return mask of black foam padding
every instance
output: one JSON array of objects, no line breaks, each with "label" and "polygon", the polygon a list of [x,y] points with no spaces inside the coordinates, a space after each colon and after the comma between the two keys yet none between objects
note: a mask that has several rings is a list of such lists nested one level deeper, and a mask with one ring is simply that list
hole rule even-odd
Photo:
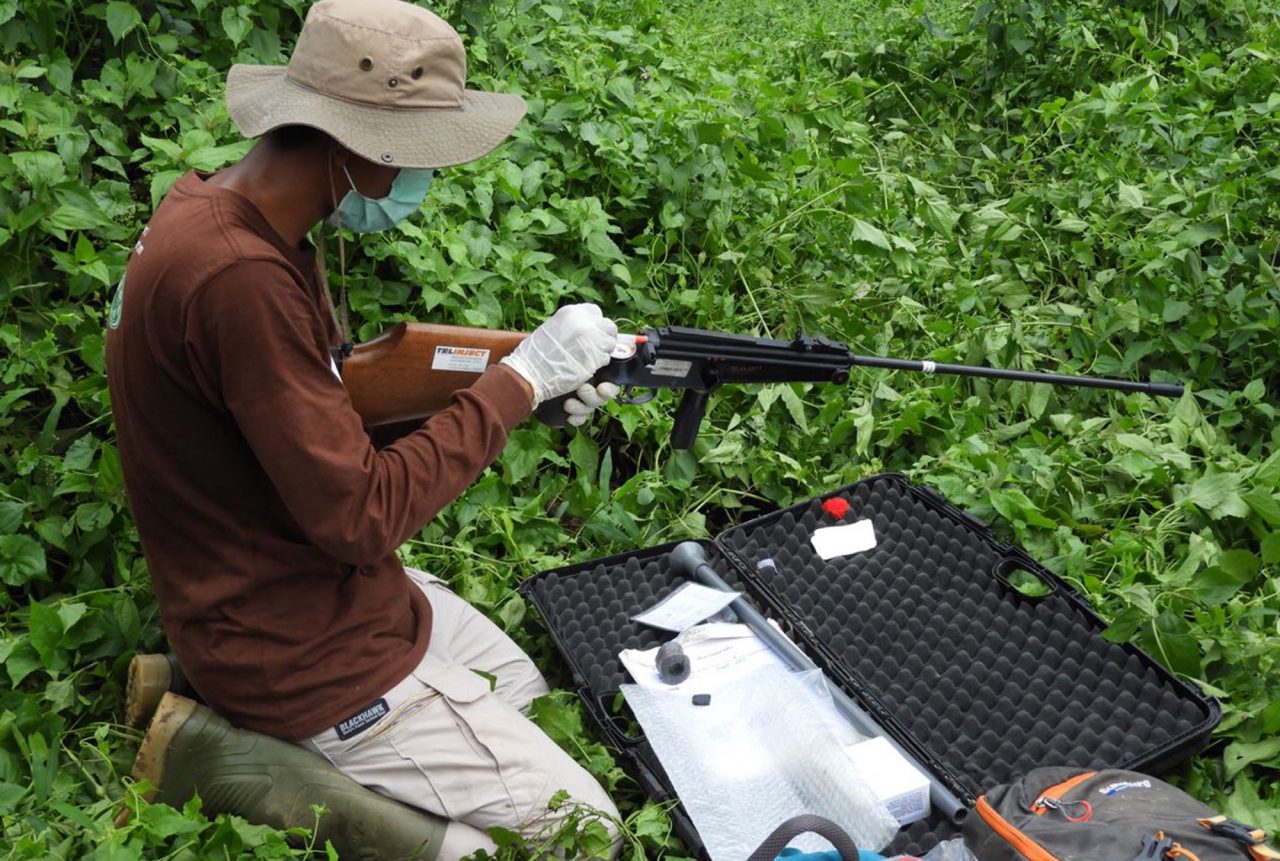
[{"label": "black foam padding", "polygon": [[[1109,643],[1100,636],[1104,624],[1068,586],[1016,548],[998,543],[987,528],[925,489],[914,487],[898,476],[878,476],[727,530],[707,552],[720,575],[770,616],[838,683],[965,801],[1038,765],[1058,764],[1165,771],[1200,748],[1221,716],[1217,704],[1175,677],[1134,646]],[[541,614],[573,674],[588,711],[656,798],[672,797],[670,786],[649,746],[613,708],[619,686],[630,681],[617,656],[622,649],[652,649],[673,636],[630,620],[684,583],[665,564],[672,544],[539,574],[520,587]],[[871,518],[879,542],[872,550],[823,562],[811,548],[813,529],[837,523],[820,506],[830,497],[842,497],[853,506],[842,522]],[[918,856],[959,830],[937,814],[902,830],[890,848]],[[1045,598],[1026,598],[1010,586],[1006,572],[1016,567],[1031,573],[1052,590]],[[677,809],[677,828],[692,850],[705,855],[688,819]],[[776,567],[757,570],[758,561],[773,558]]]},{"label": "black foam padding", "polygon": [[961,836],[961,829],[941,814],[935,811],[929,817],[901,828],[891,843],[879,853],[891,858],[900,855],[922,858],[940,842]]},{"label": "black foam padding", "polygon": [[[1218,707],[1132,646],[1110,643],[1101,636],[1103,624],[1067,585],[1013,548],[995,542],[990,532],[941,500],[895,476],[878,476],[836,492],[853,506],[842,522],[831,519],[818,498],[725,531],[718,541],[768,598],[769,609],[806,628],[827,672],[871,701],[875,712],[896,721],[916,744],[959,779],[970,796],[1048,763],[1086,767],[1166,768],[1200,747],[1219,718]],[[872,550],[823,561],[809,541],[814,529],[866,518],[873,522],[878,543]],[[1029,572],[1054,590],[1042,598],[1028,598],[1014,590],[1003,573],[1014,566]],[[772,557],[776,566],[757,570],[757,561]]]}]

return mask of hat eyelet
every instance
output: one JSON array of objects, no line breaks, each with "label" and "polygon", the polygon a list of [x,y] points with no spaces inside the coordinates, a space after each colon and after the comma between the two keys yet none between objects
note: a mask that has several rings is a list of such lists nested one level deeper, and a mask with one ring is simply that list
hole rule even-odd
[{"label": "hat eyelet", "polygon": [[389,163],[393,161],[393,156],[390,152],[385,152],[380,155],[381,160],[385,163]]},{"label": "hat eyelet", "polygon": [[370,57],[366,57],[361,60],[359,64],[359,68],[364,71],[371,71],[373,67],[373,63]]},{"label": "hat eyelet", "polygon": [[424,69],[422,66],[418,66],[412,71],[411,76],[414,80],[420,79],[424,73]]},{"label": "hat eyelet", "polygon": [[393,88],[398,86],[399,80],[397,77],[391,77],[388,81],[388,86]]}]

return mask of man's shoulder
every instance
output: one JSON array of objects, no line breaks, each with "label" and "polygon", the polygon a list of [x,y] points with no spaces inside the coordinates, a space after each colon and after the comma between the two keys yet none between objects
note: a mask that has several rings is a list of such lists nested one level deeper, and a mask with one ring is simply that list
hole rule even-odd
[{"label": "man's shoulder", "polygon": [[220,189],[191,172],[179,180],[164,197],[144,232],[141,244],[149,250],[181,256],[190,264],[211,260],[216,263],[231,259],[265,259],[288,265],[287,256],[270,236],[271,228],[248,200],[233,192]]},{"label": "man's shoulder", "polygon": [[267,278],[294,282],[305,276],[280,248],[264,234],[260,221],[230,194],[210,194],[192,185],[190,176],[183,178],[166,196],[135,244],[127,276],[131,286],[147,282],[162,292],[185,301],[204,291],[215,281],[223,285]]}]

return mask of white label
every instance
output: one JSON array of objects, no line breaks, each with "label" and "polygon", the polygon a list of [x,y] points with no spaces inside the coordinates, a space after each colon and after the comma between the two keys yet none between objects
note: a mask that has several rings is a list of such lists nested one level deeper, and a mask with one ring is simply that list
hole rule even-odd
[{"label": "white label", "polygon": [[693,361],[665,359],[657,359],[650,369],[651,373],[656,376],[681,377],[688,377],[692,367]]},{"label": "white label", "polygon": [[902,826],[927,817],[930,812],[929,779],[912,765],[882,737],[873,738],[845,748],[845,752],[853,762],[855,768]]},{"label": "white label", "polygon": [[815,550],[823,560],[829,560],[835,557],[866,551],[876,547],[877,541],[872,521],[867,518],[851,524],[819,528],[811,534],[811,542]]},{"label": "white label", "polygon": [[490,350],[478,348],[447,346],[436,346],[431,366],[431,370],[437,370],[476,373],[483,373],[489,364]]}]

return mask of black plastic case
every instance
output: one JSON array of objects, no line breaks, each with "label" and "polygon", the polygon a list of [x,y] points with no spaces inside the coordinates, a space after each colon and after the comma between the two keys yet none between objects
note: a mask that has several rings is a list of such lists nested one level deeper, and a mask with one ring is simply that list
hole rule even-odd
[{"label": "black plastic case", "polygon": [[[1103,640],[1104,623],[1081,596],[1019,548],[997,542],[989,528],[926,488],[911,485],[899,475],[880,475],[728,529],[706,548],[718,572],[789,633],[825,672],[967,804],[983,791],[1046,764],[1166,771],[1201,748],[1221,716],[1218,703],[1177,678],[1137,647]],[[616,655],[624,648],[653,648],[671,636],[630,619],[682,584],[664,562],[672,544],[541,573],[520,588],[538,609],[571,670],[585,707],[649,793],[661,801],[674,795],[651,748],[614,709],[619,686],[629,680]],[[878,545],[871,550],[823,562],[808,541],[814,529],[865,518],[873,520]],[[891,850],[919,854],[957,830],[938,815],[902,830]],[[1048,594],[1029,598],[1013,587],[1009,576],[1018,569],[1042,582]],[[705,854],[688,817],[676,810],[676,826],[692,850]],[[835,496],[850,503],[850,512],[837,522],[821,506]]]}]

